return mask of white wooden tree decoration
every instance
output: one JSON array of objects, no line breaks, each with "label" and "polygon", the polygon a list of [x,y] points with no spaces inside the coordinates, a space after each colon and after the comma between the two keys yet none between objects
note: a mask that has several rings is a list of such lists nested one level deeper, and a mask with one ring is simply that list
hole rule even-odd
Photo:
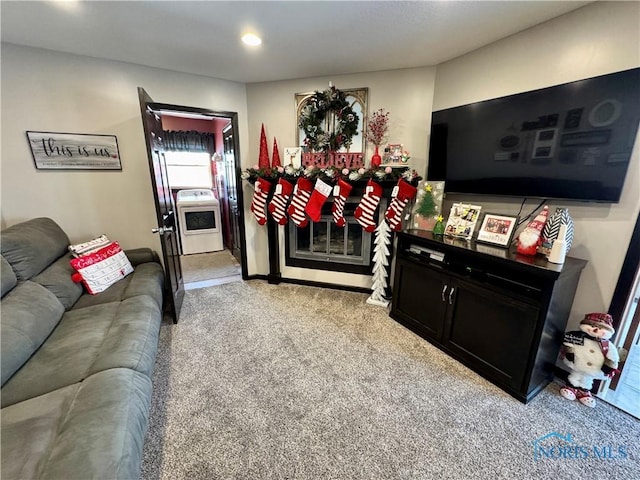
[{"label": "white wooden tree decoration", "polygon": [[374,244],[374,251],[373,262],[374,260],[373,274],[372,295],[365,301],[369,304],[385,307],[389,305],[389,300],[385,298],[386,289],[388,285],[388,275],[387,268],[389,264],[389,260],[391,239],[391,229],[382,215],[380,222],[375,231]]}]

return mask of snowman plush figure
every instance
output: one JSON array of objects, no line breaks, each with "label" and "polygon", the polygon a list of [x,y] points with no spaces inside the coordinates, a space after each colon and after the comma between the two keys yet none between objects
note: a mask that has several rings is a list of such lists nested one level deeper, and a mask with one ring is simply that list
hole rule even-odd
[{"label": "snowman plush figure", "polygon": [[561,354],[563,361],[571,370],[567,384],[560,391],[560,395],[569,400],[578,399],[581,403],[592,408],[597,404],[590,391],[595,379],[603,379],[614,376],[617,371],[619,357],[617,348],[609,341],[615,331],[612,325],[612,317],[605,313],[588,313],[580,323],[579,331],[566,332],[562,346]]}]

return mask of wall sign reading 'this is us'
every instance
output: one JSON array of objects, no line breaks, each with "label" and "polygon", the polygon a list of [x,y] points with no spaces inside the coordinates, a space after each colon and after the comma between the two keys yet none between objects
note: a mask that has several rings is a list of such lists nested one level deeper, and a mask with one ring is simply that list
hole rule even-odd
[{"label": "wall sign reading 'this is us'", "polygon": [[76,134],[48,132],[26,131],[36,169],[83,170],[122,170],[116,135],[85,134]]}]

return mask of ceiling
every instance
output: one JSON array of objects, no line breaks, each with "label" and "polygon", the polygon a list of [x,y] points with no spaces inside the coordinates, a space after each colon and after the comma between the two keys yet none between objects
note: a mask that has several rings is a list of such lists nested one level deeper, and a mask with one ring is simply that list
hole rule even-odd
[{"label": "ceiling", "polygon": [[[14,1],[2,0],[0,7],[2,41],[6,42],[202,75],[245,83],[312,77],[436,65],[590,3],[583,1],[326,1]],[[262,46],[251,48],[240,43],[240,35],[250,29],[263,38]]]}]

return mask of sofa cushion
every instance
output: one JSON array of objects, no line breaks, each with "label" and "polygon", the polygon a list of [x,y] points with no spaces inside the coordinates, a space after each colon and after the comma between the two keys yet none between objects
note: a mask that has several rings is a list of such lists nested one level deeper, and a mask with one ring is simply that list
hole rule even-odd
[{"label": "sofa cushion", "polygon": [[129,369],[113,369],[90,376],[84,381],[2,409],[1,426],[1,468],[3,478],[74,479],[86,478],[107,479],[131,479],[139,477],[143,442],[147,426],[152,386],[149,377]]},{"label": "sofa cushion", "polygon": [[17,279],[13,270],[9,264],[4,257],[0,256],[0,262],[1,284],[1,293],[0,297],[4,297],[4,295],[14,287],[17,283]]},{"label": "sofa cushion", "polygon": [[71,253],[73,257],[78,257],[89,254],[98,250],[106,246],[111,242],[105,234],[83,243],[71,245],[70,244],[68,248]]},{"label": "sofa cushion", "polygon": [[70,260],[71,265],[78,273],[88,292],[93,295],[103,292],[126,276],[133,272],[133,267],[117,242],[111,242],[110,244],[91,253]]},{"label": "sofa cushion", "polygon": [[151,262],[160,263],[160,260],[157,253],[153,250],[147,247],[131,249],[126,249],[125,253],[134,267],[140,264]]},{"label": "sofa cushion", "polygon": [[73,258],[71,254],[66,254],[61,257],[39,274],[32,278],[33,281],[42,285],[53,293],[60,301],[67,311],[73,306],[83,293],[82,285],[74,282],[71,277],[74,271],[70,264],[71,257]]},{"label": "sofa cushion", "polygon": [[2,386],[22,366],[43,343],[54,329],[60,320],[64,312],[64,308],[58,299],[52,293],[42,286],[29,280],[19,284],[2,298],[1,306],[2,312],[0,323],[0,333],[1,341],[0,350],[1,378]]},{"label": "sofa cushion", "polygon": [[10,264],[19,280],[27,280],[41,272],[50,264],[68,251],[69,239],[65,232],[50,218],[37,218],[12,226],[0,232],[0,248],[2,254]]},{"label": "sofa cushion", "polygon": [[94,373],[105,370],[120,367],[126,367],[151,376],[154,365],[161,319],[161,310],[153,299],[147,296],[136,296],[123,301],[97,305],[80,309],[74,309],[65,313],[60,323],[45,343],[31,358],[3,387],[1,401],[3,407],[34,397],[83,380]]},{"label": "sofa cushion", "polygon": [[134,272],[110,287],[105,291],[95,295],[83,295],[74,306],[73,309],[78,309],[101,304],[119,301],[141,295],[147,295],[154,299],[159,308],[162,308],[164,273],[160,264],[154,262],[152,263],[143,263],[135,266]]}]

